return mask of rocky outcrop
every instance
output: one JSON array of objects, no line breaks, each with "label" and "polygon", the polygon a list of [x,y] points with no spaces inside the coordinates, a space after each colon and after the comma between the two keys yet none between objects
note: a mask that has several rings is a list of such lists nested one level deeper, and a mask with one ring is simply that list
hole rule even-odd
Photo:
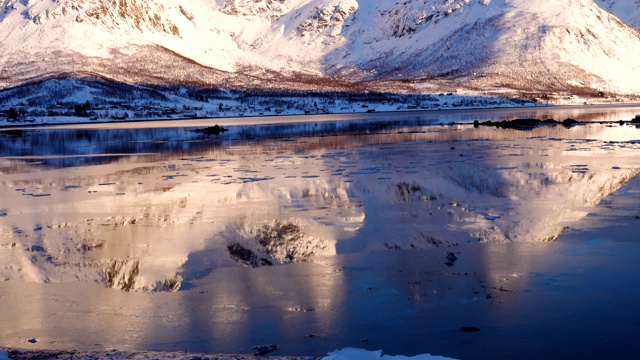
[{"label": "rocky outcrop", "polygon": [[140,266],[140,261],[138,260],[131,261],[123,260],[114,260],[106,266],[103,272],[104,280],[105,285],[110,288],[116,288],[126,292],[134,289]]},{"label": "rocky outcrop", "polygon": [[[137,0],[101,0],[97,4],[86,11],[84,15],[89,19],[100,22],[104,25],[108,26],[127,25],[131,26],[141,31],[146,30],[150,30],[179,36],[180,32],[177,26],[165,16],[165,7],[160,3]],[[79,18],[82,22],[83,16],[79,14]]]},{"label": "rocky outcrop", "polygon": [[323,32],[330,37],[335,37],[340,35],[343,25],[347,18],[357,10],[357,2],[351,1],[345,1],[333,5],[322,7],[314,7],[309,16],[301,23],[296,28],[296,33],[300,36],[304,37],[314,33],[319,33]]},{"label": "rocky outcrop", "polygon": [[290,1],[288,0],[227,0],[221,7],[222,12],[229,15],[235,15],[248,16],[261,15],[269,13],[274,15],[278,15],[285,11],[286,7]]},{"label": "rocky outcrop", "polygon": [[293,219],[291,220],[275,220],[253,224],[249,224],[230,230],[230,242],[227,249],[231,258],[247,266],[256,267],[307,261],[315,256],[331,253],[335,251],[329,240],[311,235],[305,225]]},{"label": "rocky outcrop", "polygon": [[235,260],[245,264],[251,267],[256,268],[262,266],[269,266],[273,265],[271,261],[263,257],[259,258],[253,251],[245,247],[238,243],[233,243],[227,247],[230,257]]}]

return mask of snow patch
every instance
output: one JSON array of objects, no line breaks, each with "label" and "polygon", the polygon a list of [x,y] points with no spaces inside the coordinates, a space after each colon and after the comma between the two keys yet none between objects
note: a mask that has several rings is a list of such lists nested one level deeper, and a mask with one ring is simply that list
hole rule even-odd
[{"label": "snow patch", "polygon": [[456,360],[452,358],[427,354],[418,355],[413,357],[398,355],[400,356],[383,355],[381,351],[368,351],[363,349],[349,348],[343,348],[345,349],[333,351],[323,358],[323,360]]}]

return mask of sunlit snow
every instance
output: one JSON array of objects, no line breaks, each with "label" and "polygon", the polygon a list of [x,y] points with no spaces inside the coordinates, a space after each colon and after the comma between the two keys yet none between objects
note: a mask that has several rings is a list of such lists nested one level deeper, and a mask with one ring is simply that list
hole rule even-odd
[{"label": "sunlit snow", "polygon": [[394,1],[320,0],[294,0],[282,2],[228,1],[190,1],[179,4],[166,0],[140,2],[62,1],[23,2],[6,0],[0,15],[0,61],[0,85],[4,88],[57,75],[96,76],[127,83],[185,83],[206,86],[268,89],[286,83],[288,87],[312,86],[337,89],[361,81],[383,81],[371,85],[372,90],[433,92],[435,88],[502,91],[588,93],[634,94],[640,90],[640,77],[636,59],[640,58],[640,37],[637,31],[614,16],[619,16],[631,26],[638,26],[637,4],[601,0],[597,3],[587,1],[518,0]]},{"label": "sunlit snow", "polygon": [[436,356],[430,354],[426,354],[414,356],[404,356],[400,355],[394,356],[385,354],[383,355],[382,351],[369,351],[361,349],[345,348],[345,349],[333,351],[323,358],[323,360],[455,360],[450,357]]}]

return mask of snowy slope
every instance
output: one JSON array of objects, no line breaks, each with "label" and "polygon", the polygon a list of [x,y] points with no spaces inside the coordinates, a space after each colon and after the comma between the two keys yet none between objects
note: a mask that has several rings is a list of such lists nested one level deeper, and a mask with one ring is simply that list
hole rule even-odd
[{"label": "snowy slope", "polygon": [[556,86],[560,89],[598,89],[610,92],[619,92],[630,93],[637,91],[639,62],[637,61],[640,42],[638,32],[622,24],[618,19],[603,11],[591,1],[561,1],[532,0],[532,1],[505,1],[510,8],[499,20],[491,24],[499,36],[490,48],[493,54],[482,71],[492,80],[496,80],[511,87],[548,89]]},{"label": "snowy slope", "polygon": [[[313,83],[328,89],[346,89],[363,81],[369,84],[390,80],[417,81],[417,90],[423,84],[439,84],[442,88],[499,89],[507,88],[526,91],[611,92],[628,94],[640,91],[640,74],[637,61],[640,57],[640,34],[590,0],[389,0],[381,1],[345,0],[194,0],[178,3],[168,0],[45,0],[36,2],[23,0],[2,0],[0,7],[0,89],[50,77],[85,75],[138,84],[190,84],[223,87],[258,88],[296,88]],[[628,14],[629,2],[600,0],[600,5],[612,11]]]},{"label": "snowy slope", "polygon": [[594,0],[601,7],[636,29],[640,29],[640,0]]}]

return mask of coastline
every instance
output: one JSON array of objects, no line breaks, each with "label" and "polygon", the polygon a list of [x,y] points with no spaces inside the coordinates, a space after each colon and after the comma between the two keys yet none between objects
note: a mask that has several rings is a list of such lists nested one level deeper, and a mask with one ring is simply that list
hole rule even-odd
[{"label": "coastline", "polygon": [[290,356],[264,356],[232,354],[212,354],[177,352],[126,351],[113,350],[97,351],[66,351],[46,350],[4,349],[0,348],[0,360],[34,360],[38,359],[57,360],[80,360],[91,359],[95,360],[110,359],[135,359],[142,360],[146,359],[167,360],[193,360],[197,359],[204,360],[320,360],[320,357]]},{"label": "coastline", "polygon": [[[406,118],[410,117],[455,116],[477,115],[481,117],[485,113],[497,114],[502,113],[524,113],[536,111],[575,111],[587,109],[595,111],[614,109],[640,109],[640,103],[607,103],[587,105],[571,104],[554,105],[550,104],[531,106],[507,106],[408,110],[395,110],[368,112],[364,111],[354,112],[334,112],[322,114],[301,114],[259,115],[241,116],[237,114],[227,116],[209,117],[158,118],[119,120],[77,121],[75,116],[64,120],[48,122],[44,118],[38,123],[17,123],[0,120],[0,131],[19,129],[88,128],[93,129],[113,128],[115,126],[122,128],[177,127],[206,126],[216,124],[227,126],[240,125],[258,125],[287,124],[309,122],[351,121],[365,119],[373,119],[381,117]],[[474,118],[464,121],[435,121],[433,125],[450,125],[473,124]],[[623,119],[608,120],[612,122],[621,120],[629,121],[633,118]],[[512,119],[518,117],[515,115],[507,118]]]}]

